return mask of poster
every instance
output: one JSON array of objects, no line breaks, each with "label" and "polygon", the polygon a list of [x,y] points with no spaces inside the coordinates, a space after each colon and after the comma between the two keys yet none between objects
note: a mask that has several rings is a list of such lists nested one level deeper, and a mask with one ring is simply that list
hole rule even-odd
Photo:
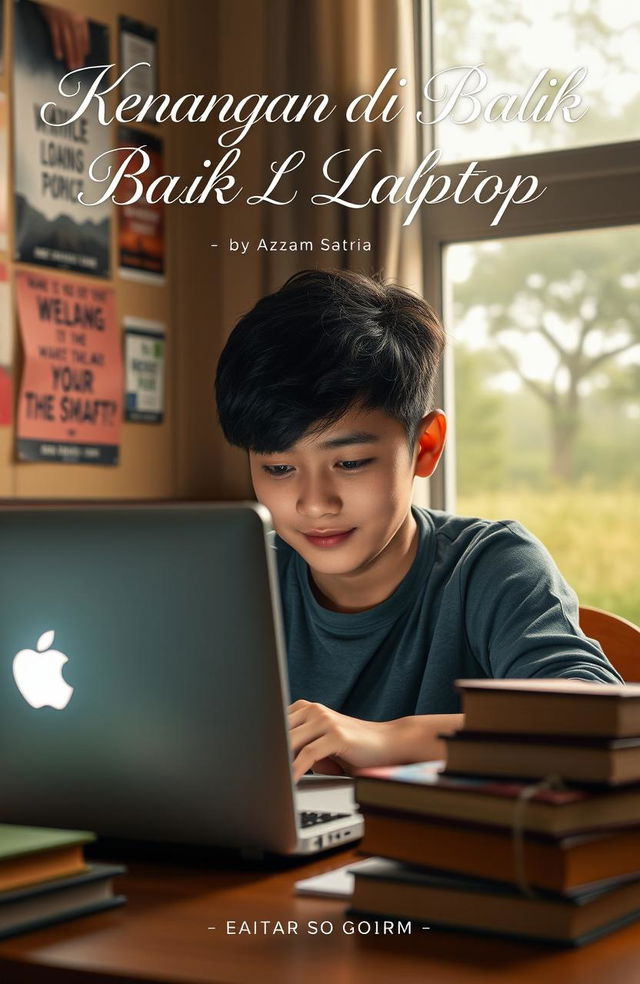
[{"label": "poster", "polygon": [[[161,201],[149,202],[141,196],[136,202],[117,206],[120,274],[129,279],[153,279],[157,282],[162,282],[165,265],[164,205]],[[120,151],[118,165],[122,165],[132,149],[144,147],[150,164],[140,179],[145,189],[163,172],[163,144],[160,138],[142,131],[122,126],[119,130],[118,144]]]},{"label": "poster", "polygon": [[16,276],[17,307],[24,352],[24,363],[18,404],[17,449],[19,459],[109,465],[118,464],[122,411],[123,368],[114,293],[111,288],[88,284],[81,281],[19,270]]},{"label": "poster", "polygon": [[[127,74],[122,83],[122,95],[138,94],[144,98],[157,93],[158,89],[157,44],[157,28],[122,15],[119,20],[120,44],[120,71]],[[150,113],[144,121],[155,122]]]},{"label": "poster", "polygon": [[[107,277],[110,269],[110,201],[88,207],[78,197],[90,189],[89,171],[93,161],[111,148],[111,128],[99,123],[95,101],[91,103],[78,119],[72,119],[76,109],[103,66],[109,63],[109,36],[107,27],[58,8],[28,0],[18,0],[15,6],[13,88],[15,202],[15,258],[20,261]],[[62,83],[63,76],[78,72]]]},{"label": "poster", "polygon": [[131,422],[160,423],[164,420],[165,348],[165,327],[161,323],[145,319],[126,318],[124,325],[125,374],[125,419]]},{"label": "poster", "polygon": [[9,426],[12,421],[13,391],[12,378],[13,352],[13,326],[11,306],[11,296],[6,263],[0,263],[0,426]]}]

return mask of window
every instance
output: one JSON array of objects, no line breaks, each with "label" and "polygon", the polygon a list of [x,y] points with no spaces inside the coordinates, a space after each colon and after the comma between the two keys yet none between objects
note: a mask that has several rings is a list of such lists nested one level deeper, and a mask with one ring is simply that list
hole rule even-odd
[{"label": "window", "polygon": [[468,163],[491,155],[490,172],[501,175],[536,174],[545,192],[535,203],[507,210],[497,227],[482,207],[445,202],[422,210],[426,294],[443,312],[449,339],[441,397],[452,426],[443,468],[431,486],[432,505],[463,513],[520,520],[542,539],[583,603],[607,608],[640,623],[640,587],[637,576],[636,546],[640,535],[640,205],[640,85],[629,69],[630,43],[637,36],[632,5],[600,0],[528,4],[474,0],[436,0],[424,8],[433,19],[431,64],[422,71],[425,79],[442,67],[483,60],[498,89],[522,92],[521,78],[544,66],[567,72],[583,57],[601,92],[581,87],[589,111],[583,124],[523,127],[495,123],[425,127],[425,140],[444,151],[441,172],[456,175]]},{"label": "window", "polygon": [[449,246],[446,252],[446,281],[450,291],[449,320],[455,372],[456,470],[457,512],[493,518],[516,517],[542,539],[584,601],[640,621],[640,589],[634,545],[640,542],[640,335],[640,228],[634,226],[621,229],[603,229]]}]

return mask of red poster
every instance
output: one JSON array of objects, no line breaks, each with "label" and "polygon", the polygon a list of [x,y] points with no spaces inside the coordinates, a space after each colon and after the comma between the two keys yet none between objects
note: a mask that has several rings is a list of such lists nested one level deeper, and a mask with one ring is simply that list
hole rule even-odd
[{"label": "red poster", "polygon": [[18,408],[17,450],[20,460],[41,460],[114,465],[118,463],[123,397],[123,365],[113,290],[78,281],[20,271],[16,276],[17,303],[24,350],[24,366]]}]

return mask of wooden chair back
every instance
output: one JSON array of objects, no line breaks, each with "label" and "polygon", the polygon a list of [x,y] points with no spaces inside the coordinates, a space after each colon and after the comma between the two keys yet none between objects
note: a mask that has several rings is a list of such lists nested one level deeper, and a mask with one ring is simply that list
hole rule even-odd
[{"label": "wooden chair back", "polygon": [[579,613],[580,626],[585,635],[599,642],[607,658],[626,682],[640,682],[640,627],[622,617],[603,610],[586,606],[580,606]]}]

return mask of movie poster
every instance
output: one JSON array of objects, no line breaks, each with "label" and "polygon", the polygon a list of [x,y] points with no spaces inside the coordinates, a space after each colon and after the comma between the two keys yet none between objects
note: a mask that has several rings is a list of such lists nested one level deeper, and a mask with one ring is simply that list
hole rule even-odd
[{"label": "movie poster", "polygon": [[11,295],[6,263],[0,263],[0,426],[9,426],[12,422],[13,394],[12,376],[13,356],[13,325],[11,305]]},{"label": "movie poster", "polygon": [[20,261],[107,277],[110,269],[110,220],[112,207],[110,202],[89,206],[82,204],[78,197],[90,192],[89,167],[97,157],[112,148],[112,129],[99,123],[94,102],[74,121],[74,112],[99,73],[99,67],[110,63],[108,27],[59,8],[29,0],[18,0],[15,6],[13,89],[15,204],[15,258]]},{"label": "movie poster", "polygon": [[124,327],[125,375],[125,419],[130,422],[151,423],[161,423],[164,418],[165,335],[165,328],[163,324],[155,321],[130,317],[125,319]]},{"label": "movie poster", "polygon": [[[126,16],[120,16],[119,21],[120,51],[120,71],[126,74],[122,84],[122,93],[124,97],[131,94],[139,95],[144,99],[158,92],[157,28]],[[148,114],[144,121],[155,122],[152,114]]]},{"label": "movie poster", "polygon": [[109,465],[118,465],[122,413],[123,367],[114,291],[110,288],[44,274],[20,271],[16,275],[17,304],[24,355],[24,363],[18,404],[17,451],[20,460]]},{"label": "movie poster", "polygon": [[[164,219],[165,205],[160,201],[150,202],[142,195],[135,203],[119,205],[117,210],[120,275],[129,279],[154,280],[162,283],[165,267],[165,242]],[[134,148],[143,148],[148,156],[148,166],[140,178],[145,191],[156,178],[163,173],[163,144],[160,138],[142,131],[122,126],[119,130],[119,155],[118,166],[122,165]],[[116,200],[120,199],[116,190]],[[122,185],[128,187],[126,180]]]}]

